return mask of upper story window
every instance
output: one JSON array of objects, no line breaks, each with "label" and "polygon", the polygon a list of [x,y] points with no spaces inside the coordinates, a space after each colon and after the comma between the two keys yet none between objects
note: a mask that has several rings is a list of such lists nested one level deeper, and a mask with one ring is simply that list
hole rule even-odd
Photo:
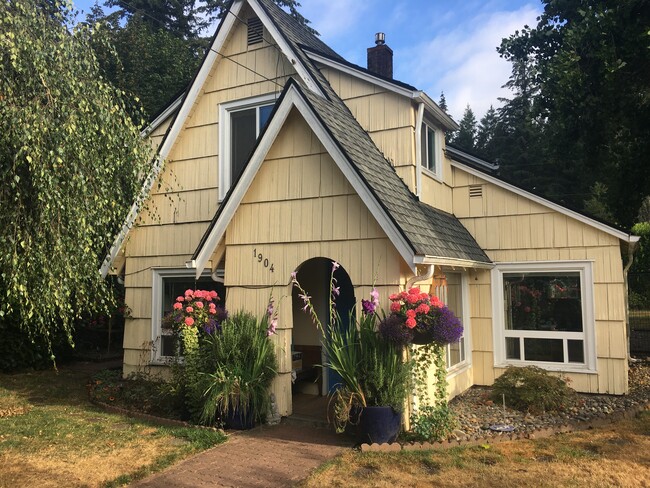
[{"label": "upper story window", "polygon": [[495,339],[497,364],[533,364],[556,370],[595,369],[593,301],[593,288],[591,274],[591,262],[559,262],[554,263],[509,264],[499,265],[495,269],[494,291],[495,297]]},{"label": "upper story window", "polygon": [[220,124],[219,145],[220,149],[219,162],[219,200],[223,199],[230,188],[238,179],[255,146],[258,137],[268,121],[276,99],[276,94],[270,94],[226,103],[220,105]]},{"label": "upper story window", "polygon": [[438,131],[425,122],[422,124],[421,139],[421,161],[422,167],[435,174],[438,178],[442,178],[441,159],[441,155],[442,151],[441,142]]}]

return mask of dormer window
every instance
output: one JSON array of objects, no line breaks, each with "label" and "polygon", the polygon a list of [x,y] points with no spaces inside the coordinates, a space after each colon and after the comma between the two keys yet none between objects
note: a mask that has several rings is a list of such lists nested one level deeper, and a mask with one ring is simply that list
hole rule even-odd
[{"label": "dormer window", "polygon": [[268,121],[276,99],[277,94],[270,94],[226,103],[220,105],[219,164],[219,200],[223,200],[230,187],[236,182],[243,170],[256,144],[258,137]]},{"label": "dormer window", "polygon": [[440,179],[442,177],[441,166],[441,149],[442,149],[438,131],[425,122],[422,124],[421,139],[421,161],[422,167],[431,172]]}]

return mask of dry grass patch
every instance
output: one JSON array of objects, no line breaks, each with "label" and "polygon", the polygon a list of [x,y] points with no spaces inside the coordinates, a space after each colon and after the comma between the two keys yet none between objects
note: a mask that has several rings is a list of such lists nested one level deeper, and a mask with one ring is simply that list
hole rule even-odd
[{"label": "dry grass patch", "polygon": [[603,428],[573,434],[556,436],[546,439],[519,441],[475,447],[465,447],[436,451],[389,453],[364,453],[349,451],[316,472],[304,483],[303,487],[395,487],[400,486],[423,487],[437,486],[454,487],[474,487],[499,486],[503,488],[527,486],[536,487],[584,487],[650,487],[650,412],[645,412],[638,418]]},{"label": "dry grass patch", "polygon": [[223,435],[215,431],[190,428],[164,428],[140,422],[118,415],[108,414],[89,403],[85,385],[89,373],[64,370],[57,374],[51,371],[13,375],[0,375],[0,408],[9,409],[32,405],[22,415],[0,416],[0,487],[30,486],[49,487],[86,487],[115,486],[132,481],[164,467],[179,459],[223,441]]}]

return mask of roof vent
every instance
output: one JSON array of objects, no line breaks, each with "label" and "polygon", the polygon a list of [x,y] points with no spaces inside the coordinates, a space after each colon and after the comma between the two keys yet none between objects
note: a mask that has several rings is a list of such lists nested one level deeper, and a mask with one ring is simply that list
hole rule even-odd
[{"label": "roof vent", "polygon": [[478,198],[482,197],[482,193],[483,185],[470,185],[469,188],[469,194],[470,198]]},{"label": "roof vent", "polygon": [[261,43],[263,39],[263,25],[261,20],[257,17],[250,17],[247,21],[247,37],[249,46],[254,44]]},{"label": "roof vent", "polygon": [[385,34],[381,32],[375,34],[375,46],[367,49],[367,67],[369,71],[383,77],[392,79],[393,75],[393,51],[385,43]]}]

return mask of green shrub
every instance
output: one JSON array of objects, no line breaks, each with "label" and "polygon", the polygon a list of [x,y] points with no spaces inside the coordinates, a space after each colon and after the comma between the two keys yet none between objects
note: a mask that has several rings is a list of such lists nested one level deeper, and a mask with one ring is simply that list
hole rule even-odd
[{"label": "green shrub", "polygon": [[575,392],[567,384],[567,379],[550,375],[546,370],[533,366],[525,367],[508,367],[504,373],[495,381],[491,395],[493,402],[501,404],[504,394],[506,405],[517,410],[535,413],[564,410],[573,404]]}]

